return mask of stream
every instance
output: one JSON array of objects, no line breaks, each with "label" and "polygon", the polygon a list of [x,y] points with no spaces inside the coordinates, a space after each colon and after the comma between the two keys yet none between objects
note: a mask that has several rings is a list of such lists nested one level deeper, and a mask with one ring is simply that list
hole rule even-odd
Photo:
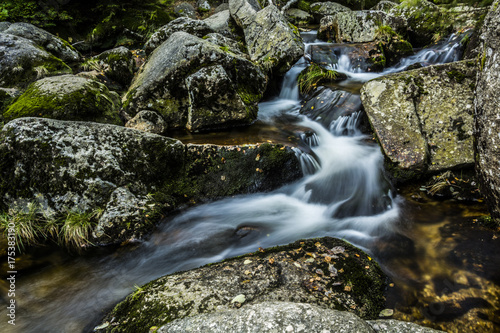
[{"label": "stream", "polygon": [[[494,256],[499,244],[493,233],[471,223],[474,218],[484,214],[485,206],[411,199],[410,195],[400,195],[383,175],[383,158],[378,145],[360,130],[362,110],[339,116],[326,125],[300,114],[301,102],[297,86],[297,76],[309,63],[303,57],[284,76],[280,95],[259,104],[259,120],[248,128],[238,132],[179,136],[183,142],[234,144],[265,142],[287,143],[291,132],[295,133],[295,151],[304,172],[302,179],[272,192],[238,196],[190,208],[164,220],[151,237],[144,242],[113,249],[93,249],[81,256],[73,256],[65,252],[48,248],[22,258],[28,268],[18,275],[16,297],[18,301],[16,326],[7,325],[6,320],[0,320],[0,332],[73,332],[92,331],[104,314],[138,286],[169,273],[189,269],[266,247],[289,243],[302,238],[332,236],[344,239],[363,249],[375,258],[394,282],[389,289],[387,307],[395,309],[394,319],[407,320],[453,332],[491,332],[499,330],[500,264]],[[434,64],[460,60],[459,36],[452,36],[441,44],[420,51],[381,73],[371,73],[353,66],[340,45],[327,44],[334,50],[330,67],[347,75],[348,79],[338,83],[336,89],[358,93],[361,85],[369,79],[400,71],[415,63]],[[316,40],[313,32],[303,34],[308,55],[313,45],[328,45]],[[0,316],[6,318],[6,301],[2,297]],[[6,285],[1,285],[3,295]]]}]

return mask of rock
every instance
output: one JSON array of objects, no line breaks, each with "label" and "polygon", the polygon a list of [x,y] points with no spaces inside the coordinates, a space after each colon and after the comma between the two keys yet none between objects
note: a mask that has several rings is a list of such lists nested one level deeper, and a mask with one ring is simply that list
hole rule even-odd
[{"label": "rock", "polygon": [[392,165],[388,166],[396,180],[404,180],[422,175],[426,172],[436,172],[452,168],[466,167],[472,163],[474,158],[472,143],[473,112],[475,64],[467,60],[450,64],[432,66],[401,73],[389,75],[370,81],[364,85],[361,91],[361,100],[384,153]]},{"label": "rock", "polygon": [[397,5],[397,3],[390,1],[386,0],[382,0],[369,10],[382,11],[387,12],[389,11]]},{"label": "rock", "polygon": [[305,114],[311,119],[320,123],[327,128],[329,128],[330,124],[341,116],[349,115],[361,109],[361,101],[359,95],[347,91],[339,90],[335,90],[328,87],[319,87],[311,96],[304,101],[300,111],[301,114]]},{"label": "rock", "polygon": [[[287,306],[292,311],[291,307],[302,307],[305,317],[323,310],[308,311],[304,310],[319,307],[325,311],[342,310],[350,312],[362,318],[376,318],[383,308],[385,301],[384,293],[386,277],[377,264],[362,251],[339,239],[326,237],[318,239],[303,240],[284,246],[275,247],[199,268],[162,277],[149,283],[117,305],[105,318],[104,322],[114,319],[114,325],[103,331],[124,332],[137,331],[140,327],[162,326],[177,319],[215,312],[226,318],[224,313],[238,305],[230,302],[237,296],[243,294],[246,300],[239,311],[251,311],[264,302],[297,302],[310,304]],[[337,246],[342,249],[342,253],[336,253],[331,249]],[[359,327],[367,327],[357,320]],[[350,319],[355,320],[351,315],[345,315]]]},{"label": "rock", "polygon": [[196,19],[196,10],[193,6],[193,5],[187,2],[184,2],[179,4],[174,7],[174,12],[180,16],[183,17],[187,17],[192,19]]},{"label": "rock", "polygon": [[476,170],[480,180],[480,188],[486,199],[493,219],[500,225],[500,171],[498,167],[498,158],[500,155],[500,138],[498,112],[498,108],[500,97],[500,71],[498,67],[498,62],[500,58],[500,44],[498,39],[500,18],[500,11],[498,7],[499,1],[497,0],[492,5],[490,11],[486,17],[480,36],[480,72],[478,70],[475,106],[476,111],[474,132],[477,133],[475,148],[477,153],[475,162]]},{"label": "rock", "polygon": [[304,53],[304,45],[299,33],[294,26],[289,24],[277,8],[273,5],[269,5],[254,15],[244,30],[245,38],[246,43],[251,60],[256,62],[263,68],[269,72],[284,75]]},{"label": "rock", "polygon": [[125,86],[129,85],[134,75],[135,63],[132,52],[124,46],[106,51],[93,58],[89,61],[97,63],[95,65],[109,78],[119,83],[120,85]]},{"label": "rock", "polygon": [[443,332],[443,331],[431,329],[431,328],[420,326],[416,324],[408,322],[401,321],[390,319],[386,320],[366,321],[373,328],[375,332],[380,333],[404,333],[408,332],[417,333],[432,333]]},{"label": "rock", "polygon": [[409,40],[416,47],[422,47],[430,44],[455,32],[468,29],[474,26],[485,12],[485,8],[467,8],[447,9],[441,6],[438,6],[431,2],[426,0],[417,0],[411,6],[406,2],[401,3],[389,10],[390,14],[407,21]]},{"label": "rock", "polygon": [[54,214],[63,218],[68,212],[91,213],[103,210],[99,219],[93,220],[94,236],[89,240],[95,244],[115,244],[132,239],[139,239],[150,232],[162,216],[181,205],[243,193],[272,190],[301,176],[299,163],[292,150],[279,145],[264,144],[259,146],[229,147],[183,145],[180,141],[120,126],[86,122],[63,121],[39,118],[20,118],[7,123],[0,132],[0,207],[7,209],[25,209],[29,203],[40,203],[44,214]]},{"label": "rock", "polygon": [[118,124],[122,123],[118,116],[118,111],[120,107],[120,103],[119,96],[115,93],[110,92],[107,87],[96,81],[72,75],[63,75],[39,80],[31,84],[23,94],[7,108],[3,115],[6,120],[10,120],[21,117],[41,117],[65,120],[82,120]]},{"label": "rock", "polygon": [[207,34],[215,32],[205,21],[198,20],[187,17],[179,17],[156,31],[145,44],[145,49],[147,54],[149,54],[153,51],[169,38],[174,32],[182,31],[201,38]]},{"label": "rock", "polygon": [[[229,10],[225,10],[217,13],[203,20],[212,30],[225,36],[230,38],[234,38],[235,34],[231,31],[232,29],[233,20],[230,15]],[[201,37],[203,36],[198,36]]]},{"label": "rock", "polygon": [[81,61],[81,56],[67,41],[55,36],[50,33],[31,24],[27,23],[13,23],[6,29],[1,32],[3,33],[22,37],[30,40],[66,63],[71,63]]},{"label": "rock", "polygon": [[400,17],[396,17],[381,11],[345,11],[339,12],[333,15],[323,17],[320,22],[320,26],[318,30],[318,38],[326,41],[331,40],[340,43],[356,43],[371,42],[377,39],[377,31],[381,25],[388,26],[397,31],[404,31],[406,28],[406,21]]},{"label": "rock", "polygon": [[226,10],[229,10],[229,3],[223,3],[219,5],[215,8],[214,13],[218,13]]},{"label": "rock", "polygon": [[131,128],[147,132],[157,134],[161,134],[166,133],[167,125],[160,115],[153,111],[144,110],[139,112],[136,116],[127,122],[125,126]]},{"label": "rock", "polygon": [[264,302],[257,304],[253,304],[238,310],[234,309],[210,314],[206,314],[175,320],[161,327],[157,332],[161,333],[188,332],[246,332],[250,333],[293,332],[306,332],[313,327],[314,332],[374,332],[366,322],[349,312],[326,309],[310,304],[283,302]]},{"label": "rock", "polygon": [[287,10],[286,9],[285,15],[288,20],[293,24],[297,26],[306,26],[310,24],[313,20],[313,17],[308,13],[302,10],[295,8],[291,8]]},{"label": "rock", "polygon": [[242,46],[238,42],[233,39],[224,36],[224,35],[217,33],[209,33],[211,34],[207,34],[204,38],[206,41],[218,46],[222,49],[224,50],[226,49],[231,52],[240,56],[249,59],[249,56],[241,50]]},{"label": "rock", "polygon": [[310,5],[310,11],[313,16],[316,23],[319,23],[323,17],[328,16],[334,15],[339,12],[350,12],[351,9],[338,3],[334,2],[317,2]]},{"label": "rock", "polygon": [[229,0],[229,8],[230,14],[237,24],[239,26],[244,29],[253,21],[253,19],[257,12],[261,10],[262,8],[257,0]]},{"label": "rock", "polygon": [[197,2],[197,6],[198,10],[202,12],[206,12],[210,10],[212,8],[207,0],[198,0]]},{"label": "rock", "polygon": [[[169,129],[187,128],[193,131],[232,127],[236,125],[247,125],[256,119],[259,101],[266,87],[266,78],[259,68],[242,56],[232,53],[228,48],[220,47],[209,42],[183,32],[175,32],[168,40],[155,50],[134,80],[124,99],[127,112],[133,116],[139,111],[145,109],[158,112],[165,120]],[[212,85],[207,85],[205,81],[210,81]]]},{"label": "rock", "polygon": [[31,41],[22,37],[0,33],[0,67],[0,87],[18,87],[23,88],[36,79],[49,75],[55,75],[73,72],[64,62],[44,50]]},{"label": "rock", "polygon": [[359,70],[371,72],[382,70],[386,64],[386,58],[383,49],[383,43],[382,45],[378,42],[370,42],[368,43],[359,43],[346,45],[329,43],[322,44],[310,45],[309,52],[312,62],[324,67],[327,66],[334,66],[338,64],[342,56],[347,56],[352,66],[353,70]]},{"label": "rock", "polygon": [[8,107],[13,100],[22,94],[23,93],[19,90],[14,88],[0,88],[0,120],[4,119],[3,118],[3,114],[4,110]]}]

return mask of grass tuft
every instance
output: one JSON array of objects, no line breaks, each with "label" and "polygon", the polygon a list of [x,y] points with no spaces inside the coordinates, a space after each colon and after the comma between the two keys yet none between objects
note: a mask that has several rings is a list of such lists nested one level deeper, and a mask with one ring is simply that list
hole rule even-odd
[{"label": "grass tuft", "polygon": [[298,84],[300,92],[303,95],[308,93],[315,88],[321,82],[337,80],[338,74],[335,70],[327,70],[316,64],[312,63],[311,65],[301,72],[298,78]]}]

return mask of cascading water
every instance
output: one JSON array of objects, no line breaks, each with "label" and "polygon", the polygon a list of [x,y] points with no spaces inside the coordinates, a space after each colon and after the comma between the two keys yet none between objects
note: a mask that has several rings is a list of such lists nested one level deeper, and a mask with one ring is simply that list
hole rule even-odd
[{"label": "cascading water", "polygon": [[[280,95],[273,100],[260,104],[259,118],[272,124],[278,115],[286,114],[295,119],[295,126],[304,129],[301,140],[305,149],[294,148],[305,174],[301,180],[270,193],[245,195],[195,207],[167,221],[145,242],[131,249],[119,250],[109,255],[97,254],[75,258],[65,257],[63,265],[48,266],[43,270],[19,279],[18,283],[21,288],[17,291],[19,323],[14,328],[1,321],[0,331],[75,332],[84,329],[91,330],[102,314],[131,291],[132,286],[143,284],[163,275],[217,261],[264,247],[291,242],[303,238],[329,235],[345,239],[369,251],[376,242],[392,233],[400,214],[400,203],[392,196],[390,184],[383,178],[382,157],[379,147],[368,140],[359,129],[360,112],[341,116],[327,124],[322,125],[303,116],[299,116],[300,102],[297,86],[297,76],[308,64],[302,59],[285,75]],[[360,81],[397,70],[391,68],[381,73],[365,73],[351,65],[347,56],[340,54],[336,61],[337,69]],[[401,63],[399,68],[412,63],[437,60],[422,50],[410,60]],[[451,59],[451,49],[439,53],[441,61]],[[314,44],[306,44],[307,51]],[[5,318],[5,307],[0,313]],[[312,33],[308,41],[314,41]]]}]

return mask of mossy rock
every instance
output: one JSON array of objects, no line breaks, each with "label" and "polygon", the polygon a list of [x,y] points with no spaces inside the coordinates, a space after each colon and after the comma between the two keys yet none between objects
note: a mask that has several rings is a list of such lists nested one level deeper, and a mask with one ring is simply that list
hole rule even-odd
[{"label": "mossy rock", "polygon": [[25,38],[7,34],[0,34],[0,53],[2,56],[0,59],[0,87],[17,87],[24,88],[35,80],[46,76],[72,73],[71,68],[62,61],[46,51],[32,41]]},{"label": "mossy rock", "polygon": [[[230,309],[235,307],[271,301],[297,302],[314,304],[323,308],[349,311],[364,319],[375,319],[384,307],[385,301],[384,291],[387,283],[387,278],[378,265],[366,253],[344,241],[329,237],[316,239],[302,240],[286,245],[263,250],[184,272],[177,273],[160,278],[141,287],[113,309],[103,321],[110,323],[102,332],[127,332],[140,330],[145,327],[161,326],[173,320],[198,314]],[[239,295],[244,295],[244,304],[232,302]]]},{"label": "mossy rock", "polygon": [[111,93],[104,85],[93,80],[71,75],[64,75],[62,76],[52,77],[39,80],[30,85],[26,91],[10,105],[3,114],[4,120],[10,120],[21,117],[40,117],[64,120],[81,120],[92,121],[116,124],[122,124],[118,116],[118,110],[120,106],[119,98],[115,93]]},{"label": "mossy rock", "polygon": [[[134,75],[135,69],[135,61],[132,52],[124,46],[122,46],[104,52],[90,59],[87,63],[89,69],[98,69],[110,79],[125,87],[129,85]],[[85,64],[82,65],[85,69]]]}]

